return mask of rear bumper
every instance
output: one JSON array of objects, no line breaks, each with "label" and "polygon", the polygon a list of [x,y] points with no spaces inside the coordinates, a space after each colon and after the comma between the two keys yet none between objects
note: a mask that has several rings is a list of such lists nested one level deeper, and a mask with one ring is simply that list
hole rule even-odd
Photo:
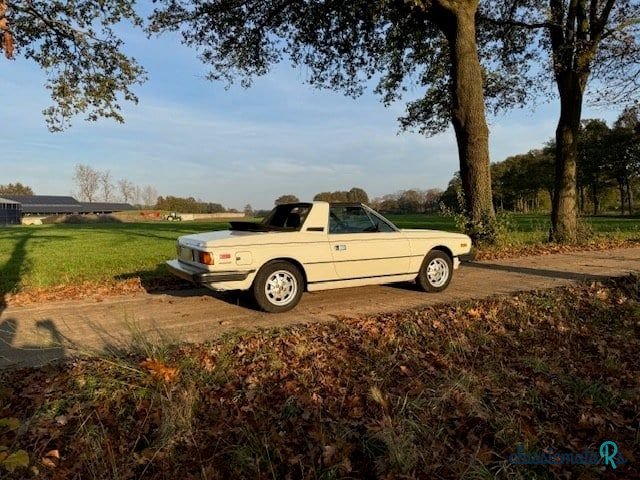
[{"label": "rear bumper", "polygon": [[225,271],[213,272],[206,270],[199,269],[190,265],[183,263],[178,260],[171,260],[166,262],[167,267],[172,274],[185,280],[198,284],[208,284],[220,282],[225,282],[244,281],[255,270],[245,271]]}]

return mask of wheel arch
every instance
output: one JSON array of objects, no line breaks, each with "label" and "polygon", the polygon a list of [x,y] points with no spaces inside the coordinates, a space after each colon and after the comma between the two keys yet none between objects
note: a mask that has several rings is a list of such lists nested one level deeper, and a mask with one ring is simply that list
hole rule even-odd
[{"label": "wheel arch", "polygon": [[303,265],[300,261],[290,257],[276,257],[278,258],[273,258],[264,263],[258,270],[259,271],[266,266],[272,263],[277,262],[286,262],[291,264],[295,266],[299,270],[302,275],[303,279],[303,291],[307,291],[307,286],[308,282],[307,278],[307,274]]},{"label": "wheel arch", "polygon": [[435,251],[440,251],[448,255],[451,261],[453,262],[454,256],[452,251],[447,246],[441,245],[440,245],[433,247],[428,253],[427,251],[427,256],[430,252]]}]

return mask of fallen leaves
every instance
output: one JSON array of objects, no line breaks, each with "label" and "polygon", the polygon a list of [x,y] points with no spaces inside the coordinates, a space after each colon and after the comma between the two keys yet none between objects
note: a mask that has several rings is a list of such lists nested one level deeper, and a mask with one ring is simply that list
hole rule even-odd
[{"label": "fallen leaves", "polygon": [[48,452],[40,459],[40,463],[46,467],[50,469],[55,469],[57,466],[60,459],[59,450],[55,449]]},{"label": "fallen leaves", "polygon": [[0,451],[0,467],[11,473],[15,472],[16,470],[21,468],[26,469],[29,465],[29,457],[28,453],[24,450],[19,450],[9,454]]},{"label": "fallen leaves", "polygon": [[151,374],[154,379],[170,383],[174,382],[178,377],[179,372],[178,368],[168,366],[160,361],[148,358],[141,362],[140,366],[148,370]]},{"label": "fallen leaves", "polygon": [[528,256],[535,256],[592,251],[600,251],[621,248],[629,248],[638,246],[640,241],[636,240],[623,240],[603,237],[588,243],[570,244],[547,243],[516,245],[490,246],[478,249],[474,254],[474,260],[492,260]]},{"label": "fallen leaves", "polygon": [[[206,345],[183,345],[159,357],[128,357],[116,360],[84,359],[44,369],[0,373],[1,382],[12,387],[0,396],[0,460],[17,453],[8,464],[17,469],[29,464],[44,480],[109,476],[114,468],[122,478],[200,478],[206,471],[213,478],[313,478],[343,475],[358,478],[461,478],[473,463],[482,472],[499,466],[508,477],[522,473],[504,462],[518,442],[581,451],[596,439],[613,435],[623,451],[634,450],[635,432],[625,426],[637,423],[640,357],[626,353],[640,351],[640,278],[627,278],[476,301],[229,336]],[[570,466],[554,468],[553,474],[566,479],[581,472]],[[633,470],[620,471],[621,475],[631,479]]]}]

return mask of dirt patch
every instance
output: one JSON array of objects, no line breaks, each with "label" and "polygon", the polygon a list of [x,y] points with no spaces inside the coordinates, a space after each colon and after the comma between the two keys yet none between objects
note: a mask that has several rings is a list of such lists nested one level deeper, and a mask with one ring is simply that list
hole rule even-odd
[{"label": "dirt patch", "polygon": [[449,288],[437,294],[427,294],[408,283],[333,290],[305,294],[297,307],[292,311],[276,315],[258,312],[248,296],[234,292],[217,294],[204,289],[171,290],[152,294],[143,293],[134,279],[128,283],[130,293],[117,296],[87,296],[74,300],[31,303],[23,306],[9,305],[0,314],[0,367],[17,364],[36,365],[86,350],[107,351],[120,344],[134,341],[140,331],[179,341],[203,342],[242,329],[281,327],[294,324],[331,322],[337,318],[354,317],[421,308],[426,306],[568,285],[579,281],[592,280],[604,281],[610,277],[640,271],[640,247],[596,252],[583,252],[511,259],[465,263],[456,272]]},{"label": "dirt patch", "polygon": [[123,223],[120,219],[112,215],[102,215],[89,214],[85,215],[56,215],[47,217],[42,220],[42,224],[104,224]]},{"label": "dirt patch", "polygon": [[66,300],[76,300],[87,299],[100,301],[105,298],[126,295],[132,295],[172,290],[176,291],[193,288],[193,284],[174,277],[167,276],[143,281],[140,277],[104,282],[85,282],[69,285],[61,285],[39,288],[33,288],[20,292],[7,295],[5,301],[8,306],[22,306],[36,304],[44,302],[52,302]]}]

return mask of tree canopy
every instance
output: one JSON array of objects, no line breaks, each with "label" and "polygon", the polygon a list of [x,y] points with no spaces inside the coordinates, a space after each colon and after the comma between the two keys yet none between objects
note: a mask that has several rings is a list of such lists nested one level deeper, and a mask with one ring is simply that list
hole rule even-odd
[{"label": "tree canopy", "polygon": [[11,195],[34,195],[32,188],[19,182],[14,183],[10,183],[5,185],[0,185],[0,197],[2,194]]},{"label": "tree canopy", "polygon": [[424,134],[437,134],[453,124],[458,144],[461,175],[472,236],[482,231],[490,238],[494,216],[490,190],[488,130],[485,117],[485,105],[494,111],[524,102],[531,89],[524,71],[529,64],[517,61],[519,54],[526,54],[526,44],[509,39],[509,55],[502,55],[503,39],[492,34],[493,27],[490,23],[476,24],[478,0],[394,0],[334,2],[296,2],[289,0],[192,0],[188,1],[158,0],[150,28],[152,32],[178,31],[184,43],[198,51],[201,60],[211,68],[208,78],[232,83],[239,78],[243,86],[249,86],[254,78],[268,73],[273,65],[286,59],[295,67],[304,67],[307,82],[315,87],[332,89],[356,97],[371,85],[386,105],[401,101],[406,102],[405,114],[399,119],[402,129],[415,129]]},{"label": "tree canopy", "polygon": [[275,200],[275,205],[279,205],[289,203],[296,203],[300,201],[298,197],[292,194],[284,194],[286,195],[282,195]]},{"label": "tree canopy", "polygon": [[[350,96],[360,96],[369,85],[377,84],[374,89],[386,104],[414,96],[416,87],[420,87],[417,99],[409,100],[401,124],[403,128],[415,128],[426,134],[438,133],[449,127],[451,120],[450,55],[449,46],[440,25],[446,18],[444,5],[451,3],[447,0],[430,2],[397,0],[383,1],[356,0],[348,2],[295,2],[288,0],[259,1],[219,0],[194,0],[188,1],[158,0],[150,28],[152,32],[180,31],[185,44],[196,49],[201,60],[211,67],[208,79],[225,81],[229,86],[239,78],[242,86],[250,86],[255,77],[267,74],[274,65],[288,58],[293,67],[304,66],[307,73],[306,82],[317,87],[341,91]],[[486,75],[484,79],[488,105],[493,112],[525,100],[532,84],[512,81],[516,75],[523,77],[515,55],[503,56],[497,48],[503,41],[489,35],[493,25],[483,24],[478,39]],[[524,52],[525,46],[511,42],[511,53]],[[428,4],[442,4],[432,12]]]},{"label": "tree canopy", "polygon": [[364,189],[358,187],[354,187],[347,191],[321,192],[312,197],[314,201],[341,202],[346,202],[369,203],[369,197],[367,193]]},{"label": "tree canopy", "polygon": [[46,87],[50,92],[53,104],[44,111],[50,131],[59,131],[70,125],[71,119],[80,113],[88,120],[96,120],[103,117],[123,122],[120,101],[138,102],[132,87],[145,79],[145,73],[142,67],[132,58],[123,53],[123,41],[118,35],[118,27],[125,21],[141,27],[142,21],[134,9],[135,0],[81,0],[72,2],[64,0],[0,0],[0,20],[1,46],[7,58],[32,60],[46,72]]}]

